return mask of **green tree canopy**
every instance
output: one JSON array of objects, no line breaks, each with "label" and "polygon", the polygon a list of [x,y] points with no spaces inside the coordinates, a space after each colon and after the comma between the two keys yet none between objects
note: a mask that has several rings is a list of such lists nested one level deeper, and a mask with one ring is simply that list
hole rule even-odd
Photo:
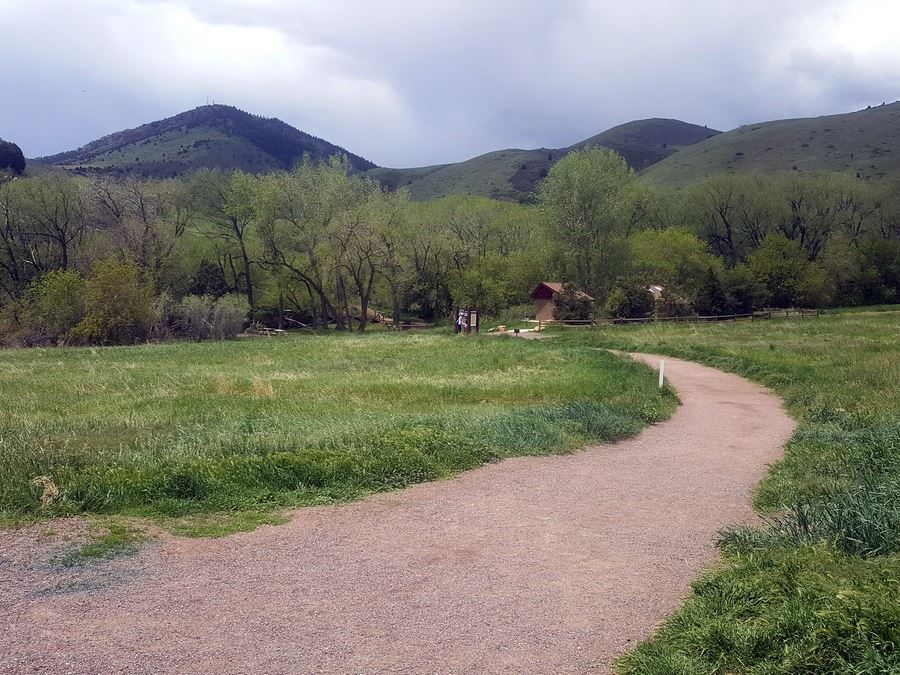
[{"label": "green tree canopy", "polygon": [[565,279],[596,297],[603,297],[620,269],[624,257],[617,254],[616,239],[627,233],[632,221],[635,194],[633,173],[619,153],[600,147],[589,147],[571,153],[555,164],[539,188],[538,200],[545,213],[549,240],[553,249],[555,265]]},{"label": "green tree canopy", "polygon": [[687,228],[675,227],[662,230],[645,230],[632,235],[627,239],[631,262],[634,272],[648,284],[658,284],[675,294],[693,300],[708,281],[708,272],[711,268],[714,274],[720,275],[723,270],[722,260],[711,253],[708,245]]},{"label": "green tree canopy", "polygon": [[153,286],[145,280],[138,266],[113,259],[109,259],[95,263],[87,280],[85,295],[85,318],[70,332],[73,338],[96,344],[128,344],[146,338],[155,320]]},{"label": "green tree canopy", "polygon": [[799,243],[780,234],[768,234],[759,246],[749,255],[748,268],[752,277],[766,289],[768,303],[775,307],[808,306],[819,306],[828,302],[828,296],[825,276],[820,267],[809,261]]}]

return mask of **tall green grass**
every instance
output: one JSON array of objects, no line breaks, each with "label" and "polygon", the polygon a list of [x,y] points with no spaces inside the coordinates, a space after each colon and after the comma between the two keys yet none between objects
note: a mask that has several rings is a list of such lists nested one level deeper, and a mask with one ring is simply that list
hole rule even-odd
[{"label": "tall green grass", "polygon": [[[677,403],[671,391],[657,392],[649,370],[587,347],[489,337],[379,334],[363,336],[309,336],[213,343],[177,343],[124,348],[8,350],[0,353],[0,474],[0,519],[9,522],[76,513],[149,515],[163,517],[222,511],[252,511],[357,498],[372,492],[444,477],[503,457],[568,451],[594,441],[608,441],[636,433],[644,424],[667,417]],[[44,475],[60,490],[60,499],[42,505],[41,488],[31,482]]]},{"label": "tall green grass", "polygon": [[622,673],[900,673],[900,311],[836,313],[819,319],[731,324],[618,327],[558,338],[570,344],[596,345],[668,354],[695,360],[750,377],[777,390],[801,424],[781,461],[775,465],[756,491],[755,503],[764,518],[758,527],[732,529],[721,533],[722,563],[699,580],[686,604],[653,637],[619,662]]}]

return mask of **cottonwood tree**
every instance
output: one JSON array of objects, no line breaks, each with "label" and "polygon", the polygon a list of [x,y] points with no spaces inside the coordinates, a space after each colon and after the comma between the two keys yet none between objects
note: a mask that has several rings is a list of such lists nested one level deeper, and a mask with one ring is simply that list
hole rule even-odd
[{"label": "cottonwood tree", "polygon": [[623,158],[613,151],[605,148],[591,147],[571,153],[555,164],[539,187],[538,200],[546,215],[549,238],[554,249],[556,266],[567,280],[586,290],[596,297],[604,296],[616,275],[618,264],[616,240],[626,233],[632,220],[633,196],[633,173]]},{"label": "cottonwood tree", "polygon": [[77,180],[56,175],[48,175],[24,181],[16,181],[15,186],[20,192],[20,218],[26,234],[33,244],[30,252],[31,262],[38,270],[43,271],[57,268],[68,269],[73,261],[73,251],[81,241],[87,228],[83,188]]},{"label": "cottonwood tree", "polygon": [[157,292],[163,291],[164,272],[170,268],[177,243],[189,226],[196,224],[198,212],[198,198],[185,183],[173,180],[147,181],[135,178],[121,179],[103,177],[93,180],[87,186],[95,222],[102,224],[112,236],[120,249],[126,251],[131,259],[151,273]]},{"label": "cottonwood tree", "polygon": [[444,225],[443,200],[432,202],[409,204],[407,211],[407,219],[399,223],[399,230],[393,239],[394,249],[389,257],[388,273],[391,277],[393,313],[396,322],[400,319],[401,305],[427,319],[442,315],[450,309],[451,299],[448,281],[455,256],[450,234]]},{"label": "cottonwood tree", "polygon": [[740,177],[727,176],[710,179],[689,190],[685,198],[686,222],[698,224],[701,235],[709,244],[713,251],[724,259],[730,266],[745,259],[747,254],[760,242],[769,229],[771,220],[771,209],[763,209],[755,197],[759,193],[750,180]]},{"label": "cottonwood tree", "polygon": [[[368,311],[377,279],[384,274],[391,278],[392,269],[396,262],[398,224],[405,218],[406,193],[386,193],[380,185],[371,180],[349,177],[341,192],[341,202],[330,224],[329,238],[336,250],[338,289],[345,289],[347,283],[352,284],[359,306],[359,330],[364,331],[368,321]],[[352,326],[348,316],[348,325]]]},{"label": "cottonwood tree", "polygon": [[73,179],[52,175],[28,179],[19,179],[0,185],[0,290],[9,300],[19,297],[31,280],[51,270],[71,268],[88,227],[81,185]]},{"label": "cottonwood tree", "polygon": [[[235,277],[236,286],[242,287],[251,308],[255,306],[253,270],[254,262],[250,256],[251,230],[256,222],[257,213],[255,207],[260,178],[238,171],[226,173],[218,171],[200,171],[193,178],[187,200],[212,227],[199,230],[202,234],[225,245],[225,249],[228,254],[227,263]],[[235,258],[238,262],[238,268],[233,267]]]},{"label": "cottonwood tree", "polygon": [[353,330],[352,317],[359,316],[359,330],[365,330],[370,306],[380,277],[399,284],[403,265],[399,242],[404,233],[406,193],[386,193],[377,182],[351,174],[347,159],[337,158],[324,163],[313,164],[307,161],[288,173],[269,176],[262,183],[257,202],[262,238],[266,246],[265,263],[269,268],[281,270],[305,288],[312,304],[317,307],[317,320],[326,323],[333,318],[339,330]]},{"label": "cottonwood tree", "polygon": [[33,266],[29,267],[28,261],[29,249],[29,240],[22,226],[17,183],[10,182],[0,185],[0,289],[8,300],[15,300],[36,272]]},{"label": "cottonwood tree", "polygon": [[686,228],[670,228],[662,230],[645,230],[628,237],[629,264],[633,274],[642,279],[648,284],[659,284],[672,293],[690,300],[698,296],[701,286],[708,280],[708,270],[712,269],[716,274],[721,275],[723,268],[722,260],[711,253],[708,245],[695,234]]},{"label": "cottonwood tree", "polygon": [[314,326],[327,325],[333,316],[340,330],[344,328],[344,313],[336,312],[335,255],[329,241],[329,226],[339,207],[341,186],[348,177],[349,166],[345,160],[335,159],[328,162],[315,164],[306,161],[288,173],[273,174],[262,179],[256,202],[256,211],[259,217],[261,237],[265,247],[263,263],[268,269],[281,271],[306,290],[310,303],[316,309],[313,313]]},{"label": "cottonwood tree", "polygon": [[767,236],[758,248],[751,253],[748,259],[747,268],[754,279],[767,290],[767,303],[775,307],[812,306],[817,307],[828,303],[827,281],[821,267],[808,260],[806,253],[797,241],[791,240],[781,234],[774,233]]}]

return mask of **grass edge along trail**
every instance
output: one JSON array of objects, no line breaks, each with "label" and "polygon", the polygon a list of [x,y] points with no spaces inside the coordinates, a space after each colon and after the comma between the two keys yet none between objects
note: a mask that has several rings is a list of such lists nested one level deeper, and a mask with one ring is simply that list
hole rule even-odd
[{"label": "grass edge along trail", "polygon": [[[0,385],[18,396],[6,402],[6,427],[0,439],[0,464],[9,478],[0,485],[1,526],[71,515],[130,519],[147,518],[174,533],[189,536],[218,536],[277,522],[282,508],[346,501],[424,481],[447,478],[484,463],[510,457],[568,452],[594,442],[609,442],[637,433],[644,425],[667,418],[678,404],[673,390],[657,391],[653,374],[647,367],[586,347],[498,338],[384,334],[367,336],[308,336],[223,343],[180,343],[117,348],[8,350],[0,364]],[[33,480],[44,475],[57,493],[40,502],[47,483]]]},{"label": "grass edge along trail", "polygon": [[567,342],[670,355],[696,361],[745,376],[777,391],[800,424],[781,461],[774,465],[755,493],[755,505],[765,519],[762,525],[722,531],[720,541],[721,561],[694,583],[693,594],[651,639],[617,661],[618,672],[630,674],[775,673],[900,673],[900,467],[900,312],[840,313],[816,320],[769,323],[628,327],[570,334],[561,338]]}]

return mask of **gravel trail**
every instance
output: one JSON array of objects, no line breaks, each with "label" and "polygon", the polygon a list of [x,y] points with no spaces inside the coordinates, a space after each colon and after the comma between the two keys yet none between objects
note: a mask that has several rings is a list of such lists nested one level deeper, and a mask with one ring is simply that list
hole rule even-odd
[{"label": "gravel trail", "polygon": [[[161,537],[133,556],[66,576],[35,553],[36,528],[0,533],[0,673],[383,673],[562,673],[609,672],[614,657],[643,639],[682,602],[696,576],[715,559],[714,535],[722,526],[752,519],[750,494],[795,428],[775,395],[739,377],[688,362],[666,358],[666,375],[684,403],[671,419],[625,441],[563,456],[512,459],[470,471],[453,480],[422,484],[348,505],[298,509],[289,523],[211,541]],[[650,364],[658,363],[658,357],[635,355]]]}]

